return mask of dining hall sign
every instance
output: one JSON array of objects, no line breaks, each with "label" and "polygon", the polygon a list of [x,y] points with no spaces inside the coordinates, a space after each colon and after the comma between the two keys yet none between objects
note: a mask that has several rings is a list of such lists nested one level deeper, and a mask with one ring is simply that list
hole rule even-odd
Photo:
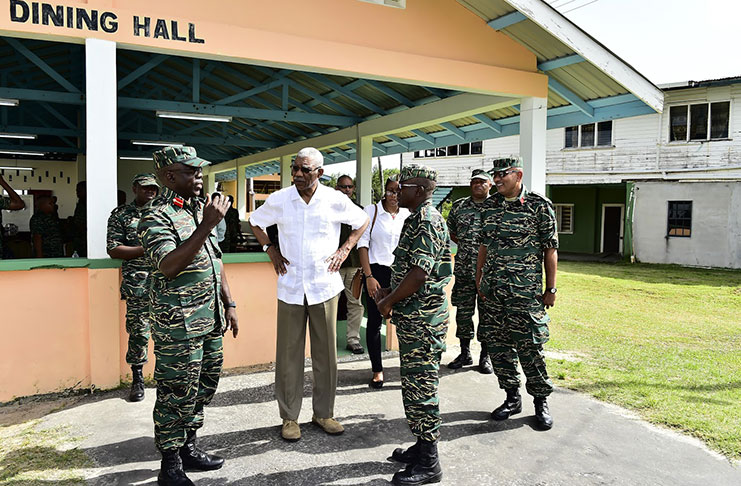
[{"label": "dining hall sign", "polygon": [[186,23],[176,20],[157,18],[135,14],[125,18],[120,18],[115,12],[91,8],[76,7],[39,2],[20,0],[9,0],[9,20],[16,23],[49,26],[53,28],[100,32],[115,34],[121,29],[129,29],[135,37],[139,37],[198,44],[204,44],[205,40],[197,36],[195,23]]}]

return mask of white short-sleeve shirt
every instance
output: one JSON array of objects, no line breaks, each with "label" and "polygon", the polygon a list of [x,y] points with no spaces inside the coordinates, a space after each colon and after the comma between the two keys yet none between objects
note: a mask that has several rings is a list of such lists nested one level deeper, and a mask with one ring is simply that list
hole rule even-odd
[{"label": "white short-sleeve shirt", "polygon": [[405,220],[410,214],[410,210],[401,207],[395,217],[384,210],[382,202],[377,203],[363,208],[368,215],[372,223],[376,208],[378,211],[376,219],[371,232],[371,222],[368,226],[363,234],[360,238],[357,245],[358,248],[364,247],[368,248],[369,258],[369,263],[374,263],[390,267],[394,260],[394,256],[393,252],[398,244],[401,231]]},{"label": "white short-sleeve shirt", "polygon": [[345,288],[339,273],[328,271],[329,263],[325,261],[339,248],[340,224],[348,224],[355,230],[363,225],[368,219],[367,214],[357,206],[343,193],[319,184],[308,205],[301,197],[297,189],[293,185],[271,194],[262,206],[251,214],[250,223],[264,230],[275,223],[278,227],[281,254],[290,262],[286,265],[287,273],[278,277],[277,298],[287,304],[303,305],[305,297],[308,304],[313,305],[326,301],[340,293]]}]

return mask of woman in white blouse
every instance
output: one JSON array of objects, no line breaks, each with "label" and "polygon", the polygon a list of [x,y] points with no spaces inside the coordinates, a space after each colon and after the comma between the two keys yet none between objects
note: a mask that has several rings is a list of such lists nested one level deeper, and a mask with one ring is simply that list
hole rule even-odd
[{"label": "woman in white blouse", "polygon": [[381,357],[381,331],[382,317],[377,308],[374,298],[378,289],[390,287],[391,271],[390,267],[394,259],[393,251],[397,246],[404,221],[410,214],[408,209],[399,207],[398,200],[400,188],[395,175],[386,180],[385,194],[381,201],[364,209],[368,214],[371,222],[357,244],[360,261],[364,277],[368,320],[366,331],[366,340],[371,361],[373,374],[370,387],[380,389],[383,385],[383,369]]}]

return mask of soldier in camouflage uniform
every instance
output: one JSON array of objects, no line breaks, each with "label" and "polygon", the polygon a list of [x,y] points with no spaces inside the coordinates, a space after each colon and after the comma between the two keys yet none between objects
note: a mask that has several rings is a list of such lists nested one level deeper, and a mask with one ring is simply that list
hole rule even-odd
[{"label": "soldier in camouflage uniform", "polygon": [[[25,208],[25,203],[0,174],[0,185],[8,194],[8,196],[0,196],[0,210],[20,210]],[[0,259],[3,259],[3,239],[2,216],[0,212]]]},{"label": "soldier in camouflage uniform", "polygon": [[[493,367],[501,388],[506,391],[507,396],[503,404],[492,412],[492,419],[502,420],[522,411],[522,402],[519,392],[520,381],[517,368],[518,358],[526,377],[526,390],[534,399],[536,421],[543,429],[551,429],[553,421],[545,398],[552,392],[553,386],[548,376],[542,346],[549,338],[547,309],[555,304],[558,237],[554,207],[549,199],[526,189],[522,183],[522,162],[518,157],[494,160],[494,178],[497,194],[493,195],[484,214],[484,225],[478,258],[476,276],[483,304],[480,332],[487,343]],[[545,267],[546,285],[543,293],[542,268]]]},{"label": "soldier in camouflage uniform", "polygon": [[203,424],[204,408],[211,400],[217,388],[223,360],[222,335],[231,327],[235,338],[238,332],[236,306],[232,300],[216,239],[215,227],[224,216],[229,204],[227,198],[200,199],[203,189],[202,168],[209,163],[198,157],[193,147],[166,147],[152,154],[160,181],[166,186],[141,219],[138,228],[141,243],[152,266],[150,295],[152,318],[152,331],[156,361],[154,375],[157,385],[157,396],[154,409],[155,443],[163,457],[158,481],[160,485],[193,485],[182,469],[211,470],[220,468],[224,462],[223,458],[205,453],[195,444],[196,432]]},{"label": "soldier in camouflage uniform", "polygon": [[[477,294],[475,279],[476,263],[479,246],[479,238],[482,227],[482,213],[492,185],[491,175],[483,169],[474,169],[471,176],[470,185],[472,195],[454,202],[447,218],[447,224],[451,238],[458,246],[454,265],[455,282],[451,298],[452,305],[457,307],[456,320],[456,336],[461,342],[461,354],[448,364],[449,369],[458,369],[473,363],[470,351],[470,342],[474,336],[473,316],[476,308]],[[479,327],[478,339],[481,344],[481,351],[479,359],[479,371],[483,374],[489,374],[493,372],[485,341],[482,341]]]},{"label": "soldier in camouflage uniform", "polygon": [[391,457],[410,465],[406,469],[395,474],[391,482],[398,485],[414,485],[440,481],[443,474],[438,458],[437,444],[441,422],[438,397],[438,374],[441,356],[445,348],[445,339],[449,320],[448,303],[444,288],[452,276],[452,260],[448,242],[449,236],[444,219],[431,203],[430,199],[436,186],[437,172],[427,167],[414,165],[403,168],[400,174],[399,206],[409,208],[411,213],[404,223],[392,266],[391,289],[380,289],[376,296],[378,311],[387,318],[393,309],[392,321],[396,326],[400,349],[403,405],[410,429],[417,439],[416,444],[406,450],[396,448]]},{"label": "soldier in camouflage uniform", "polygon": [[137,174],[133,180],[134,201],[127,205],[121,205],[113,210],[108,220],[107,233],[107,251],[110,257],[123,260],[122,269],[121,298],[126,300],[126,330],[129,335],[126,359],[132,370],[132,384],[129,396],[129,401],[136,402],[144,399],[144,388],[142,368],[147,361],[147,351],[150,333],[149,298],[149,277],[151,266],[149,262],[144,256],[144,251],[139,239],[137,228],[143,213],[157,194],[159,187],[154,174]]},{"label": "soldier in camouflage uniform", "polygon": [[37,210],[30,220],[30,231],[32,236],[34,255],[38,258],[54,258],[65,257],[62,234],[61,223],[56,213],[53,197],[46,195],[37,197],[36,202]]},{"label": "soldier in camouflage uniform", "polygon": [[220,246],[223,252],[233,253],[236,252],[240,234],[240,222],[239,213],[237,209],[233,207],[234,197],[230,195],[228,197],[230,205],[224,219],[226,226],[226,231],[224,236],[224,240],[220,242]]},{"label": "soldier in camouflage uniform", "polygon": [[86,181],[79,181],[76,187],[76,192],[78,199],[74,212],[73,217],[74,230],[73,243],[75,251],[79,257],[86,257],[87,253],[87,225],[86,206],[87,200],[86,185]]}]

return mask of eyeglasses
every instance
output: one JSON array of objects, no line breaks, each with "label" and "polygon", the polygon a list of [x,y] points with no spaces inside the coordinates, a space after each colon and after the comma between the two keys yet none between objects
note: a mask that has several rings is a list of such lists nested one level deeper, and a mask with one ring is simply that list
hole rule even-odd
[{"label": "eyeglasses", "polygon": [[350,189],[355,187],[354,185],[350,184],[347,184],[343,185],[337,185],[337,188],[344,189]]},{"label": "eyeglasses", "polygon": [[515,169],[509,169],[507,170],[503,170],[493,171],[491,172],[492,176],[492,177],[496,177],[503,178],[510,174],[515,172],[519,172],[519,170]]},{"label": "eyeglasses", "polygon": [[400,188],[415,187],[424,187],[422,188],[426,187],[420,184],[410,184],[400,183]]},{"label": "eyeglasses", "polygon": [[402,191],[398,190],[386,190],[385,193],[386,195],[391,196],[396,196]]},{"label": "eyeglasses", "polygon": [[291,168],[291,172],[294,173],[300,171],[305,175],[306,175],[318,169],[319,167],[310,168],[308,167],[298,166],[292,165]]}]

